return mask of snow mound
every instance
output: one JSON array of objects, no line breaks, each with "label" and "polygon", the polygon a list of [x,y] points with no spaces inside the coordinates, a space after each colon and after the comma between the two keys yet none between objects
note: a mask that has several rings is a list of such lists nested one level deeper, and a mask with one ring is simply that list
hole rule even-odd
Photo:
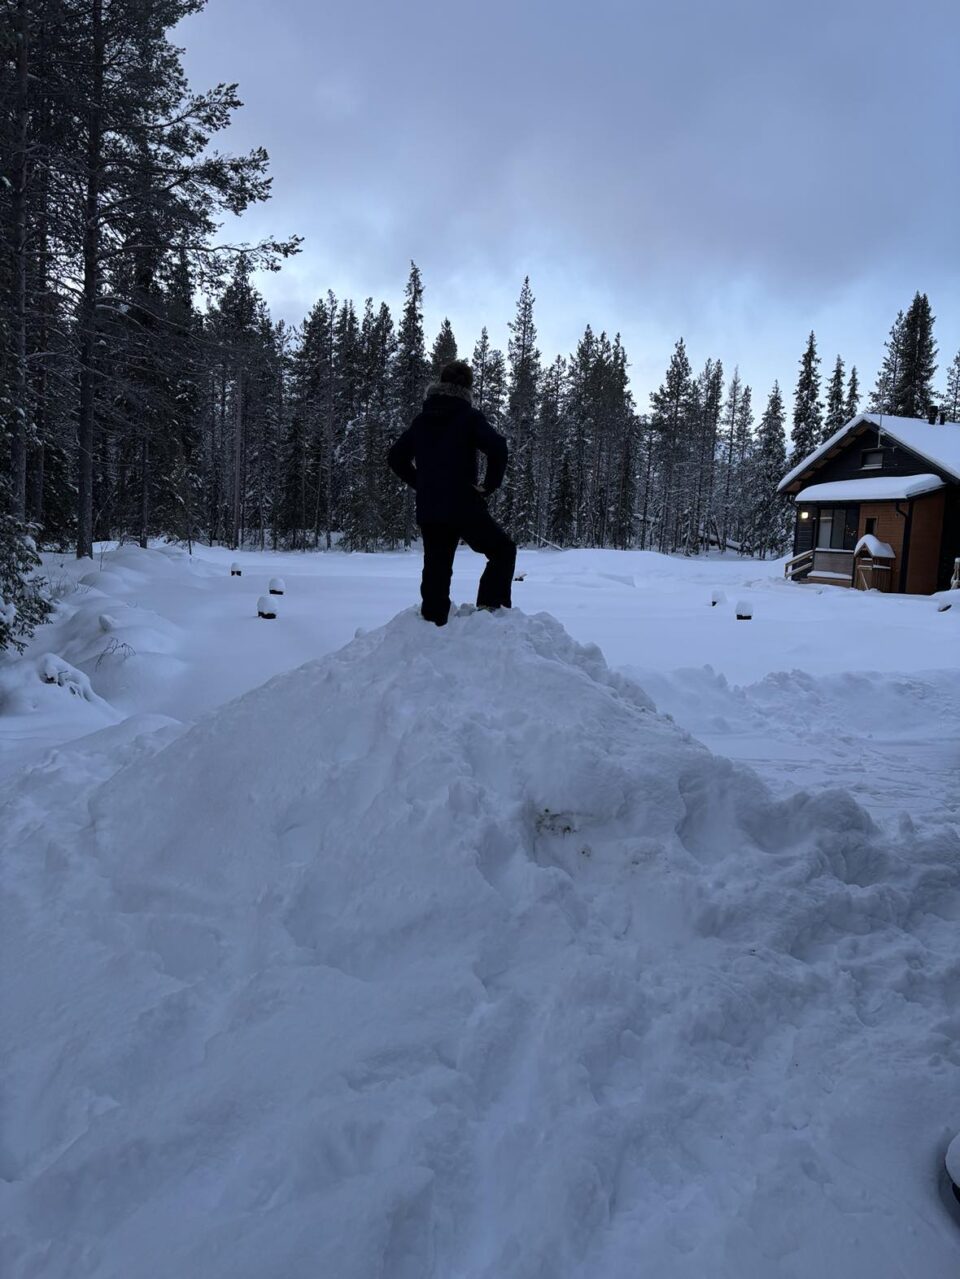
[{"label": "snow mound", "polygon": [[[126,767],[69,797],[62,770],[0,797],[0,821],[14,832],[6,945],[15,975],[8,1011],[10,1117],[1,1154],[10,1277],[159,1279],[163,1276],[508,1279],[658,1275],[754,1278],[907,1273],[952,1277],[960,1254],[954,1225],[931,1198],[960,1081],[957,1016],[960,837],[949,826],[893,847],[844,791],[775,802],[754,775],[714,756],[660,715],[637,684],[608,670],[598,649],[576,645],[550,616],[459,614],[441,631],[408,612],[329,657],[280,676],[215,713],[159,750],[158,734],[125,738]],[[35,823],[56,794],[71,826],[57,838]]]}]

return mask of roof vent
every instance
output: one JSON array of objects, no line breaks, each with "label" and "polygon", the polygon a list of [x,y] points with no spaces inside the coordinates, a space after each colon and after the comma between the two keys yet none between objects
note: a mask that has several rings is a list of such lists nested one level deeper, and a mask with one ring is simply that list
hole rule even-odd
[{"label": "roof vent", "polygon": [[938,411],[936,406],[931,405],[928,409],[928,422],[932,425],[936,424]]}]

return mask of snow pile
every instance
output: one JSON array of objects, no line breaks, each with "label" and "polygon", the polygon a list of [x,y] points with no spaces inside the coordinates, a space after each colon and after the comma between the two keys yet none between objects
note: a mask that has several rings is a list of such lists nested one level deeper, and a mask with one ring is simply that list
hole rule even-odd
[{"label": "snow pile", "polygon": [[577,646],[552,618],[514,613],[457,615],[440,631],[408,612],[329,657],[273,679],[182,734],[150,723],[104,730],[126,767],[106,777],[106,744],[81,743],[1,794],[0,823],[11,833],[4,965],[9,981],[2,1213],[8,1229],[4,1273],[14,1277],[371,1279],[508,1279],[656,1275],[750,1279],[956,1273],[960,1240],[934,1189],[949,1136],[957,1129],[960,837],[947,826],[894,846],[843,791],[774,802],[756,776],[712,755],[660,715],[637,685],[608,671],[597,648]]}]

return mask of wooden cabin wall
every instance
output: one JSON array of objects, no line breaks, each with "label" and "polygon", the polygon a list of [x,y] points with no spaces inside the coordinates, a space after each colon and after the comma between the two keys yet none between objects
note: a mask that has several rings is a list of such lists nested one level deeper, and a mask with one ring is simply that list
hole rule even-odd
[{"label": "wooden cabin wall", "polygon": [[944,490],[913,499],[913,507],[909,539],[906,590],[910,594],[932,594],[937,588],[942,533],[944,520]]},{"label": "wooden cabin wall", "polygon": [[866,534],[866,519],[872,518],[876,520],[874,535],[882,542],[889,544],[895,553],[894,570],[895,581],[899,579],[899,570],[902,563],[904,534],[906,521],[905,517],[908,503],[904,501],[899,503],[903,515],[898,514],[896,501],[861,503],[858,530],[858,540]]}]

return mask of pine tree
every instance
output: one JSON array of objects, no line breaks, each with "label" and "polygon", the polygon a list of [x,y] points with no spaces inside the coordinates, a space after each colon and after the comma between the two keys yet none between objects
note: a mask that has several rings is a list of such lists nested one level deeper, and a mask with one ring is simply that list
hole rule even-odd
[{"label": "pine tree", "polygon": [[787,543],[789,513],[787,502],[776,490],[787,468],[783,402],[779,387],[775,381],[759,426],[750,462],[750,476],[748,530],[748,539],[752,552],[765,559],[768,554],[781,554]]},{"label": "pine tree", "polygon": [[597,406],[594,391],[594,373],[598,358],[597,341],[589,323],[568,363],[566,392],[567,446],[569,453],[573,493],[573,523],[572,538],[579,545],[587,544],[591,537],[590,519],[592,506],[592,477],[590,460],[598,430],[596,419]]},{"label": "pine tree", "polygon": [[948,368],[947,375],[946,389],[941,401],[947,420],[955,423],[960,421],[960,352],[959,350]]},{"label": "pine tree", "polygon": [[650,503],[653,528],[652,544],[662,552],[671,552],[681,547],[687,473],[691,453],[690,430],[694,407],[694,384],[683,338],[677,342],[663,383],[651,396],[651,426],[655,456],[653,486]]},{"label": "pine tree", "polygon": [[699,410],[695,418],[692,462],[688,505],[689,512],[685,547],[687,554],[697,554],[702,547],[709,547],[713,508],[717,442],[720,426],[723,392],[723,370],[721,361],[708,358],[697,382],[697,398]]},{"label": "pine tree", "polygon": [[844,376],[844,365],[841,357],[838,353],[830,381],[828,385],[826,412],[820,443],[837,432],[847,422]]},{"label": "pine tree", "polygon": [[[81,152],[72,158],[69,182],[63,186],[74,194],[79,235],[73,247],[82,264],[77,323],[78,349],[78,556],[91,555],[94,530],[94,479],[98,440],[97,404],[102,405],[111,370],[101,357],[100,324],[108,274],[121,271],[124,256],[141,254],[146,243],[185,242],[210,279],[221,272],[229,252],[210,247],[223,209],[235,214],[269,196],[266,153],[260,148],[238,158],[209,150],[210,137],[225,128],[239,102],[234,86],[222,85],[205,94],[190,93],[181,62],[182,53],[167,37],[179,20],[199,8],[197,0],[164,0],[163,4],[106,5],[100,0],[91,2],[71,10],[75,107],[81,127]],[[249,264],[268,265],[298,249],[297,239],[268,241],[244,253]]]},{"label": "pine tree", "polygon": [[735,461],[735,444],[739,410],[743,395],[743,387],[739,373],[739,368],[735,367],[728,388],[722,416],[722,440],[717,468],[718,476],[716,508],[719,531],[719,548],[726,551],[734,521],[734,513],[738,504],[739,495],[735,487],[736,466]]},{"label": "pine tree", "polygon": [[869,412],[889,415],[895,412],[896,392],[900,377],[905,331],[905,317],[902,309],[898,314],[891,328],[885,347],[885,353],[870,402]]},{"label": "pine tree", "polygon": [[608,453],[610,472],[607,484],[610,505],[608,537],[613,546],[624,549],[634,545],[637,493],[638,434],[634,401],[629,388],[627,356],[618,332],[612,347],[608,388],[608,412],[607,419],[611,440]]},{"label": "pine tree", "polygon": [[517,540],[523,542],[530,536],[536,501],[533,481],[536,444],[535,432],[540,378],[540,353],[536,346],[536,329],[533,316],[534,296],[526,276],[518,300],[515,318],[509,325],[510,333],[508,348],[509,381],[506,428],[512,455],[510,474],[505,494],[505,522]]},{"label": "pine tree", "polygon": [[859,389],[859,379],[857,369],[855,365],[851,367],[848,381],[844,409],[845,420],[850,421],[860,413],[859,404],[860,400]]},{"label": "pine tree", "polygon": [[321,530],[326,529],[328,538],[335,523],[336,381],[336,355],[335,332],[338,302],[331,290],[311,308],[291,358],[291,413],[301,434],[305,458],[305,472],[299,505],[307,520],[296,535],[289,527],[286,534],[305,549],[308,530],[312,530],[312,542],[315,547],[320,545]]},{"label": "pine tree", "polygon": [[438,381],[443,368],[449,363],[457,359],[457,343],[449,319],[445,317],[433,345],[430,358],[430,376],[433,381]]},{"label": "pine tree", "polygon": [[559,468],[566,449],[564,398],[566,378],[566,361],[559,355],[543,374],[537,424],[537,436],[539,443],[536,483],[537,509],[533,528],[539,538],[550,537],[548,530],[552,523],[551,512],[556,492]]},{"label": "pine tree", "polygon": [[917,292],[905,316],[901,344],[901,356],[893,392],[893,411],[896,415],[908,417],[924,417],[934,402],[933,382],[937,367],[937,347],[933,333],[934,318],[927,295]]},{"label": "pine tree", "polygon": [[[420,270],[412,261],[405,293],[405,301],[397,335],[397,351],[393,366],[393,432],[396,437],[408,426],[421,408],[429,371],[424,346],[423,319],[423,286]],[[387,536],[402,539],[404,545],[409,546],[414,536],[414,504],[412,492],[401,488],[400,482],[393,477],[390,484],[402,495],[402,514],[401,527],[391,529]]]},{"label": "pine tree", "polygon": [[800,362],[800,370],[794,400],[791,462],[795,464],[810,454],[820,442],[822,437],[823,411],[820,395],[819,357],[817,353],[815,333],[811,331],[806,348]]}]

